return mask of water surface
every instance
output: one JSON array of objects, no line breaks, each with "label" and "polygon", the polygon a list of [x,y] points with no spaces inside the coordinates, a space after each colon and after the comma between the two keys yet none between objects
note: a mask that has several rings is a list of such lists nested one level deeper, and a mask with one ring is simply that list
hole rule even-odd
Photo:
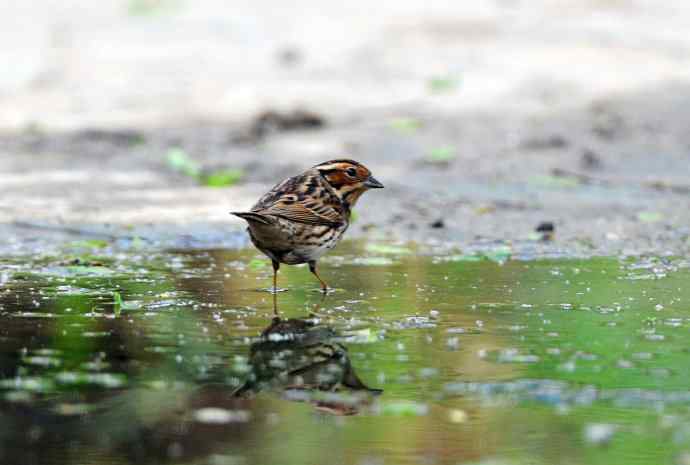
[{"label": "water surface", "polygon": [[347,244],[322,263],[322,275],[337,290],[324,298],[306,267],[283,267],[279,283],[290,290],[275,295],[279,319],[274,314],[274,295],[261,290],[270,284],[271,266],[253,251],[214,250],[147,252],[136,247],[113,251],[105,244],[75,244],[58,257],[7,257],[0,261],[0,454],[1,463],[182,464],[630,464],[690,463],[690,311],[689,264],[680,258],[602,258],[583,260],[513,260],[504,247],[482,255],[418,255],[403,247]]}]

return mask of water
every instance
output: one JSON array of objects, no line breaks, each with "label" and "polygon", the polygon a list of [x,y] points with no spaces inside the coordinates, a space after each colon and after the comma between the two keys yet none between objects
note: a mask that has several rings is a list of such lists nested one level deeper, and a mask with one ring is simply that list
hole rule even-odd
[{"label": "water", "polygon": [[[49,463],[123,464],[127,463],[242,464],[681,464],[690,463],[690,291],[688,262],[678,258],[615,258],[539,260],[512,260],[505,247],[480,255],[417,255],[407,248],[348,244],[322,262],[322,276],[337,290],[324,298],[306,267],[281,268],[280,284],[290,290],[275,295],[260,290],[270,284],[271,267],[253,251],[224,250],[147,252],[134,246],[124,251],[76,245],[57,257],[8,257],[0,261],[0,463],[27,465]],[[280,319],[274,317],[274,296]]]}]

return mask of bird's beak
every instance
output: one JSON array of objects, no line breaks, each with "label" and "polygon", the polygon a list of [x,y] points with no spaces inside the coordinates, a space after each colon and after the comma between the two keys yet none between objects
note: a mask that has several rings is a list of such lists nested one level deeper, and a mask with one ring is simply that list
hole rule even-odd
[{"label": "bird's beak", "polygon": [[372,176],[369,176],[367,180],[364,182],[364,186],[368,188],[384,188],[383,184],[382,184]]}]

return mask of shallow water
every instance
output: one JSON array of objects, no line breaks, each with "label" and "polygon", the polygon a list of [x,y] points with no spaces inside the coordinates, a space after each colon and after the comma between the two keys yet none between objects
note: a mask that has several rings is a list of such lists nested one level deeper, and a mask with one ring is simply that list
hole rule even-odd
[{"label": "shallow water", "polygon": [[[341,247],[321,265],[322,275],[338,290],[323,298],[306,267],[283,267],[279,283],[290,290],[276,295],[260,290],[270,284],[271,267],[252,250],[173,251],[148,253],[133,246],[126,250],[110,250],[106,244],[75,244],[58,257],[8,257],[0,261],[0,463],[33,463],[346,464],[690,464],[690,267],[680,258],[604,258],[584,260],[512,260],[505,247],[479,255],[418,255],[401,246],[350,244]],[[274,320],[274,297],[281,320]]]}]

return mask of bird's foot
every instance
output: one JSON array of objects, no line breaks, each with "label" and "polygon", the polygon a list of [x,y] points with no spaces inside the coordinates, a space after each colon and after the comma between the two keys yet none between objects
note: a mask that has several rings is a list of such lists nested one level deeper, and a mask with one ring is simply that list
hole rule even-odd
[{"label": "bird's foot", "polygon": [[312,292],[316,292],[320,293],[324,295],[330,295],[335,293],[342,292],[345,290],[343,289],[333,288],[329,287],[325,288],[321,287],[322,288],[312,289]]},{"label": "bird's foot", "polygon": [[262,288],[258,290],[262,292],[267,292],[273,294],[275,294],[283,292],[286,292],[290,289],[286,288],[282,288],[278,287],[279,288],[270,287],[268,288]]}]

